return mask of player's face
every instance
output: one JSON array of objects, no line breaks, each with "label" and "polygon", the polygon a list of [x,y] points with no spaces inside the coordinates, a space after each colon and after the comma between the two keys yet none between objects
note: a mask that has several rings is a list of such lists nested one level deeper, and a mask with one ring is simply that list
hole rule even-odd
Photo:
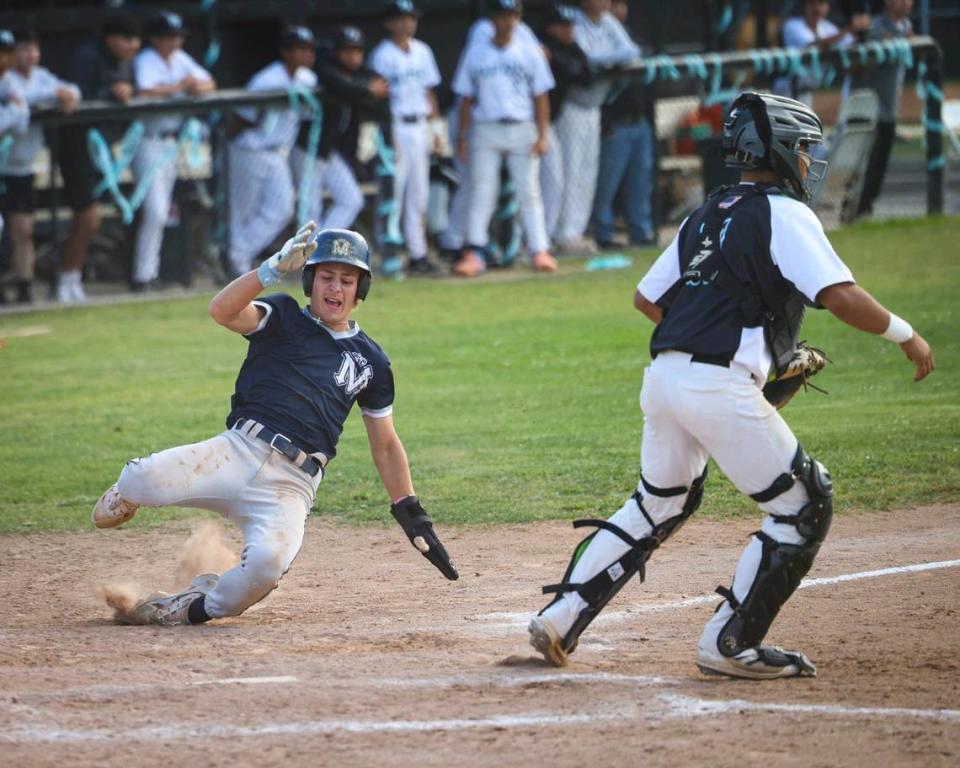
[{"label": "player's face", "polygon": [[810,145],[806,142],[798,142],[796,154],[799,160],[798,165],[799,173],[801,181],[805,182],[808,175],[812,160],[810,153]]},{"label": "player's face", "polygon": [[40,61],[40,48],[38,44],[34,42],[25,42],[17,45],[15,49],[16,61],[16,69],[26,72],[30,71],[38,65]]},{"label": "player's face", "polygon": [[827,17],[829,10],[829,2],[826,0],[808,0],[804,5],[804,12],[807,19],[816,22]]},{"label": "player's face", "polygon": [[912,9],[913,4],[913,0],[886,0],[886,10],[891,17],[898,20],[908,15]]},{"label": "player's face", "polygon": [[169,35],[171,36],[153,37],[150,38],[150,44],[162,58],[166,58],[170,56],[177,50],[181,48],[183,44],[183,37],[178,35]]},{"label": "player's face", "polygon": [[336,330],[347,330],[350,313],[357,303],[357,289],[361,271],[358,267],[345,264],[331,263],[322,263],[315,268],[311,300],[311,308],[313,315],[330,327]]},{"label": "player's face", "polygon": [[301,67],[312,69],[315,62],[315,48],[311,45],[296,45],[282,51],[281,57],[284,61],[291,69],[295,70]]},{"label": "player's face", "polygon": [[14,66],[16,58],[15,53],[13,48],[4,48],[0,50],[0,72],[9,69]]},{"label": "player's face", "polygon": [[409,39],[416,35],[417,27],[417,17],[412,15],[404,15],[391,18],[387,20],[386,25],[392,38]]},{"label": "player's face", "polygon": [[500,38],[509,38],[513,33],[519,22],[519,15],[514,13],[501,13],[493,16],[492,20],[495,28],[495,35]]},{"label": "player's face", "polygon": [[362,66],[363,60],[363,49],[354,47],[339,48],[335,52],[335,57],[339,65],[345,70],[351,72],[355,72]]},{"label": "player's face", "polygon": [[141,47],[141,40],[138,36],[116,35],[109,35],[104,38],[106,47],[115,58],[121,61],[129,61],[133,59]]},{"label": "player's face", "polygon": [[573,25],[568,23],[554,23],[549,26],[548,33],[558,41],[565,45],[571,45],[574,41],[574,34]]}]

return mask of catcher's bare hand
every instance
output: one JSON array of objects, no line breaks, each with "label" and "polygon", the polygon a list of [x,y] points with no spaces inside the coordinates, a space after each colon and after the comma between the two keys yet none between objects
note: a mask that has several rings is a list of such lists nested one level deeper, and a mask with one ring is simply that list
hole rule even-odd
[{"label": "catcher's bare hand", "polygon": [[916,367],[916,372],[914,378],[915,382],[922,380],[934,370],[934,363],[932,351],[928,343],[915,330],[913,336],[906,342],[899,345],[906,356]]},{"label": "catcher's bare hand", "polygon": [[408,538],[417,550],[435,566],[448,580],[457,580],[459,575],[444,547],[433,529],[432,521],[416,496],[409,496],[391,505],[391,513],[403,529]]}]

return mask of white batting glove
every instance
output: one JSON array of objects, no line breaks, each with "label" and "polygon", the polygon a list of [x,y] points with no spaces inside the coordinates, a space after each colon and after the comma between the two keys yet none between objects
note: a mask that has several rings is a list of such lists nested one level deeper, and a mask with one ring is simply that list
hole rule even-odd
[{"label": "white batting glove", "polygon": [[302,268],[306,260],[316,249],[317,245],[313,238],[317,225],[311,220],[301,227],[292,238],[286,241],[281,250],[263,262],[256,271],[263,288],[279,283],[285,274],[298,271]]}]

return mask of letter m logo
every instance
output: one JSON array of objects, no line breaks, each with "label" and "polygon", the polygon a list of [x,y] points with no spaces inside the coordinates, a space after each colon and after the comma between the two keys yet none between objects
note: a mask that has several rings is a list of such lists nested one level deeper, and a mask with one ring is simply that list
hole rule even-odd
[{"label": "letter m logo", "polygon": [[352,396],[363,390],[373,377],[372,367],[366,363],[364,358],[360,355],[361,366],[358,371],[357,361],[350,352],[343,351],[341,364],[334,377],[336,384],[344,388],[347,394]]}]

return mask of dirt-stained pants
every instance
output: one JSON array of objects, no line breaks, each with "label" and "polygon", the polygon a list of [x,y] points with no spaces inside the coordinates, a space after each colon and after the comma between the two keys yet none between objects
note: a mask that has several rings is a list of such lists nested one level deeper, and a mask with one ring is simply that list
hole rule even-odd
[{"label": "dirt-stained pants", "polygon": [[206,597],[205,610],[211,618],[238,615],[274,590],[295,558],[301,546],[306,518],[311,508],[322,474],[311,477],[262,441],[248,436],[244,430],[229,430],[206,441],[172,448],[129,462],[122,471],[118,483],[121,497],[142,506],[185,506],[215,511],[237,524],[243,533],[244,545],[240,563],[222,575],[217,585]]}]

